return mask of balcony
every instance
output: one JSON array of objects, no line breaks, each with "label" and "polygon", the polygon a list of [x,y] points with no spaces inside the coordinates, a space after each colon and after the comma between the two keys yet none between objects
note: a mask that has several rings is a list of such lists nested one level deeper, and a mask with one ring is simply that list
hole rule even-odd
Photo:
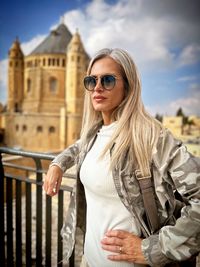
[{"label": "balcony", "polygon": [[[58,195],[52,198],[46,195],[42,189],[43,181],[43,176],[46,172],[50,161],[54,159],[54,155],[35,153],[0,147],[0,260],[1,266],[10,267],[15,266],[17,267],[28,266],[69,267],[79,266],[80,261],[79,250],[81,244],[78,244],[68,263],[63,260],[64,256],[65,246],[63,242],[60,233],[68,206],[75,178],[73,174],[68,173],[64,175],[63,182]],[[200,255],[197,259],[196,267],[200,267]]]},{"label": "balcony", "polygon": [[27,152],[1,147],[0,150],[0,252],[0,258],[1,266],[6,266],[10,267],[15,266],[68,266],[70,267],[75,266],[75,252],[67,263],[63,260],[65,247],[60,233],[68,206],[74,182],[74,175],[70,174],[65,174],[61,188],[58,195],[52,198],[46,195],[42,189],[43,181],[43,175],[46,173],[49,163],[54,157],[53,155],[38,153]]}]

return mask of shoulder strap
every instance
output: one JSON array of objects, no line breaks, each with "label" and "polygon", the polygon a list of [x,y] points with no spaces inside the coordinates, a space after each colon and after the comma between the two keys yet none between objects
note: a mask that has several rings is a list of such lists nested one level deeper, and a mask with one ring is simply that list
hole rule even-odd
[{"label": "shoulder strap", "polygon": [[143,177],[140,170],[136,170],[135,173],[135,175],[139,183],[143,199],[144,206],[146,214],[150,229],[152,234],[156,232],[160,227],[157,208],[155,199],[154,194],[154,192],[152,184],[152,180],[151,176],[149,176]]}]

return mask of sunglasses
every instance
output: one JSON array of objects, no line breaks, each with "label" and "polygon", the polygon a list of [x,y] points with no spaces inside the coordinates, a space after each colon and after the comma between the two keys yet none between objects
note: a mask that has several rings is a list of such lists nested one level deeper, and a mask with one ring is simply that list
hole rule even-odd
[{"label": "sunglasses", "polygon": [[98,80],[99,78],[100,80],[101,86],[106,90],[112,90],[114,87],[116,83],[117,78],[113,75],[109,74],[107,74],[98,78],[93,76],[86,76],[84,79],[84,85],[86,90],[93,91],[97,84]]}]

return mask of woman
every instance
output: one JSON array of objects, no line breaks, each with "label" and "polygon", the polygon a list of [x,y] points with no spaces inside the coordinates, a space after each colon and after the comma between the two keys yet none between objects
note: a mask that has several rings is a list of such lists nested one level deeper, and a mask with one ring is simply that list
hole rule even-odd
[{"label": "woman", "polygon": [[[199,199],[200,177],[199,172],[200,168],[199,160],[188,153],[180,141],[175,140],[169,131],[163,129],[162,125],[145,111],[141,98],[141,88],[139,76],[135,65],[128,53],[120,49],[103,49],[97,53],[90,63],[87,74],[84,80],[84,85],[86,89],[81,139],[57,156],[50,166],[44,184],[44,188],[47,194],[53,196],[58,192],[61,182],[63,173],[72,165],[77,164],[77,171],[76,194],[74,201],[70,206],[67,224],[63,229],[63,237],[67,240],[69,248],[66,256],[69,257],[73,248],[75,240],[75,228],[79,227],[83,230],[84,238],[84,260],[89,267],[116,266],[124,267],[133,266],[164,266],[169,263],[177,261],[183,261],[189,258],[200,250],[200,204]],[[140,188],[137,178],[138,172],[142,178],[152,177],[154,192],[160,225],[160,230],[154,232],[148,223]],[[176,221],[173,214],[175,207],[175,189],[183,196],[187,196],[189,203],[182,209],[180,218]]]}]

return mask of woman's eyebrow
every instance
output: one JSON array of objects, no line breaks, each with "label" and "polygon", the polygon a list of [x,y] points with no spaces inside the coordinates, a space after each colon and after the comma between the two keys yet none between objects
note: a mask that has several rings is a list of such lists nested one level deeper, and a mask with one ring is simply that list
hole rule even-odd
[{"label": "woman's eyebrow", "polygon": [[100,75],[92,74],[89,75],[96,78],[101,77],[107,75],[111,75],[116,76],[120,75],[120,74],[112,72],[107,72],[109,73],[104,73]]}]

